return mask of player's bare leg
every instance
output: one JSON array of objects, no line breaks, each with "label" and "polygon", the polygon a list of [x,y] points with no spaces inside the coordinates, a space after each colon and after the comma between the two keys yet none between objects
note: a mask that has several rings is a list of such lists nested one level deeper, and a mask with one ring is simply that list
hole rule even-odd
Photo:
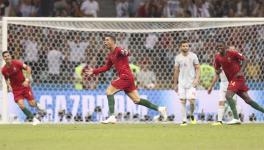
[{"label": "player's bare leg", "polygon": [[181,108],[182,120],[182,124],[181,122],[180,126],[186,126],[187,124],[187,118],[186,103],[186,99],[180,99],[180,102],[182,106]]},{"label": "player's bare leg", "polygon": [[228,124],[232,125],[233,124],[241,124],[241,121],[239,119],[236,107],[236,104],[234,100],[233,101],[233,97],[235,94],[233,91],[227,90],[226,97],[228,103],[233,113],[233,115],[234,119],[227,123]]},{"label": "player's bare leg", "polygon": [[263,113],[264,113],[264,108],[257,103],[253,100],[251,98],[248,94],[247,92],[240,92],[236,94],[238,95],[248,104],[255,109]]},{"label": "player's bare leg", "polygon": [[40,117],[44,117],[45,116],[47,112],[43,109],[41,107],[36,101],[37,100],[29,100],[28,102],[30,106],[37,109],[38,113],[38,114]]},{"label": "player's bare leg", "polygon": [[17,101],[17,104],[19,107],[27,117],[29,120],[33,120],[34,117],[32,113],[26,108],[24,104],[24,100],[22,99],[21,99]]},{"label": "player's bare leg", "polygon": [[115,105],[114,94],[120,91],[120,89],[115,88],[115,87],[111,85],[107,88],[106,93],[108,101],[109,111],[109,118],[101,122],[105,124],[112,123],[116,123],[116,119],[114,115],[114,109]]},{"label": "player's bare leg", "polygon": [[140,97],[137,90],[136,90],[126,93],[131,99],[135,104],[141,105],[156,111],[160,112],[160,114],[163,118],[164,121],[168,120],[167,119],[167,108],[165,107],[159,107],[156,105],[145,99],[140,98]]},{"label": "player's bare leg", "polygon": [[191,99],[189,100],[190,104],[190,114],[191,124],[196,124],[197,122],[194,116],[195,106],[195,99]]}]

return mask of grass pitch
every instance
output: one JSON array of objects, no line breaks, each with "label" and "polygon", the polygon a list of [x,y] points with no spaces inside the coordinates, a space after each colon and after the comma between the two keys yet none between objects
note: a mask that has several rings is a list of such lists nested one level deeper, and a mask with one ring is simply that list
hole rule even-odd
[{"label": "grass pitch", "polygon": [[210,124],[204,125],[190,125],[183,127],[173,124],[118,124],[112,125],[90,124],[53,125],[49,124],[36,126],[28,125],[0,125],[0,150],[80,150],[264,150],[264,124],[247,124],[235,126],[211,126]]}]

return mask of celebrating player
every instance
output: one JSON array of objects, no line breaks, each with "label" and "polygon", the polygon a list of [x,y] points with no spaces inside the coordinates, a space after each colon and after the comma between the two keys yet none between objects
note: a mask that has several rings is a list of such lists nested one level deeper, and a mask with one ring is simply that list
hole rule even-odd
[{"label": "celebrating player", "polygon": [[[30,67],[23,63],[17,60],[12,60],[10,53],[8,51],[4,51],[3,53],[2,51],[2,56],[6,64],[4,65],[2,69],[2,73],[6,81],[8,90],[13,92],[14,98],[15,101],[23,112],[27,117],[28,119],[33,121],[32,125],[36,125],[40,123],[40,121],[36,118],[33,115],[24,105],[24,99],[27,99],[30,106],[36,108],[37,108],[39,114],[45,114],[45,111],[41,109],[40,108],[36,102],[33,95],[30,85],[31,74],[31,70]],[[27,74],[27,79],[23,74],[23,70],[25,70]]]},{"label": "celebrating player", "polygon": [[233,113],[233,115],[234,119],[227,124],[240,124],[241,122],[238,117],[237,111],[236,109],[236,105],[233,99],[232,99],[235,94],[236,94],[242,98],[245,102],[257,110],[262,111],[260,112],[264,113],[264,108],[259,105],[254,101],[250,98],[247,92],[249,89],[246,84],[245,78],[243,74],[243,72],[245,68],[247,63],[247,59],[240,53],[236,52],[238,51],[228,49],[224,42],[219,42],[217,46],[217,50],[220,52],[216,54],[215,59],[215,67],[216,73],[218,76],[221,72],[221,68],[222,68],[229,82],[227,89],[226,96],[225,96],[228,102]]},{"label": "celebrating player", "polygon": [[96,68],[91,68],[85,72],[89,75],[95,74],[96,75],[100,73],[108,71],[113,65],[116,70],[119,78],[115,80],[112,81],[110,86],[107,88],[106,92],[108,101],[110,117],[102,122],[103,123],[116,123],[116,119],[114,115],[114,106],[115,102],[114,98],[114,94],[122,90],[130,97],[135,104],[142,105],[146,107],[154,110],[159,111],[164,120],[168,119],[167,118],[167,114],[166,107],[159,107],[153,104],[147,100],[140,98],[136,87],[134,83],[134,78],[132,73],[129,67],[128,58],[130,54],[127,50],[117,47],[115,37],[110,35],[106,35],[104,40],[104,44],[109,51],[110,49],[110,53],[108,55],[106,65],[95,69]]},{"label": "celebrating player", "polygon": [[196,119],[195,119],[193,114],[195,109],[195,105],[196,87],[199,83],[200,73],[200,67],[197,55],[192,52],[189,51],[189,45],[188,41],[184,40],[182,41],[181,41],[179,45],[180,47],[180,54],[176,56],[175,61],[174,82],[175,87],[175,91],[179,93],[180,100],[182,105],[182,122],[181,126],[183,126],[187,125],[186,103],[186,99],[188,99],[190,103],[190,114],[191,124],[196,124]]}]

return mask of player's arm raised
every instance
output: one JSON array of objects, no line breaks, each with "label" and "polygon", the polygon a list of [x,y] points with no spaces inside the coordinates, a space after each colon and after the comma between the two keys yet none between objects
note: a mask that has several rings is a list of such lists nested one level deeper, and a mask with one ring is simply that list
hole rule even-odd
[{"label": "player's arm raised", "polygon": [[108,58],[106,63],[107,64],[103,66],[98,68],[89,68],[88,71],[84,72],[88,75],[96,74],[94,75],[96,75],[100,73],[108,71],[112,66],[113,64],[110,59],[111,58]]}]

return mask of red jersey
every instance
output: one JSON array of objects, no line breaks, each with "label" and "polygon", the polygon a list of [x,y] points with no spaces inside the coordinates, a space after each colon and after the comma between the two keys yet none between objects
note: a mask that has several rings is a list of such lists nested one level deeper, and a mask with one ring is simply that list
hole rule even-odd
[{"label": "red jersey", "polygon": [[[225,56],[220,55],[220,53],[216,54],[215,58],[215,62],[214,66],[216,70],[219,70],[222,66],[222,68],[225,73],[227,77],[228,81],[230,81],[234,79],[236,74],[241,70],[241,66],[240,64],[241,60],[243,60],[246,58],[243,55],[234,50],[227,50]],[[240,77],[244,79],[244,76],[242,76]]]},{"label": "red jersey", "polygon": [[25,80],[25,78],[23,74],[23,63],[17,60],[12,60],[10,66],[4,65],[4,67],[2,69],[2,73],[6,80],[10,79],[10,84],[12,88],[13,91],[23,90],[21,89],[25,88],[22,84]]},{"label": "red jersey", "polygon": [[108,71],[112,66],[113,65],[116,70],[119,77],[120,78],[134,78],[131,69],[130,71],[128,56],[130,55],[122,54],[121,50],[123,50],[119,47],[116,47],[114,51],[110,52],[107,57],[106,64],[107,65],[94,69],[93,72],[94,74],[98,74],[102,72]]}]

